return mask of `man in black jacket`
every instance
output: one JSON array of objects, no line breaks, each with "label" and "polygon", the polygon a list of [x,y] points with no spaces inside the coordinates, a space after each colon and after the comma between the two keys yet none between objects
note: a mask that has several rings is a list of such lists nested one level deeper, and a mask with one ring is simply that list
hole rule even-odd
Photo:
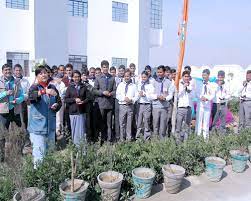
[{"label": "man in black jacket", "polygon": [[102,141],[103,142],[107,140],[111,142],[113,140],[112,137],[112,112],[114,105],[114,98],[116,90],[116,87],[115,78],[107,72],[109,72],[109,62],[105,60],[101,62],[102,74],[101,76],[97,77],[94,86],[98,93],[98,97],[97,99],[102,119],[101,139]]}]

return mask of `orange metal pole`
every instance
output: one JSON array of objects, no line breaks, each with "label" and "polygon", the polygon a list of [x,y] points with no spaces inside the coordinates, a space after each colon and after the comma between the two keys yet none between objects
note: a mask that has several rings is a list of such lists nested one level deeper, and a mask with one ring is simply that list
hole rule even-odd
[{"label": "orange metal pole", "polygon": [[177,107],[178,95],[179,86],[179,82],[181,78],[181,75],[183,63],[185,52],[185,46],[187,30],[188,14],[188,10],[189,0],[184,0],[183,5],[183,16],[181,25],[179,27],[180,45],[180,49],[178,63],[176,76],[175,81],[175,86],[176,90],[175,91],[173,108],[172,119],[172,132],[174,135],[175,131],[176,125]]},{"label": "orange metal pole", "polygon": [[177,68],[177,72],[175,82],[176,89],[178,90],[179,86],[179,81],[181,77],[182,67],[184,58],[185,50],[186,35],[187,31],[188,12],[188,10],[189,0],[184,0],[183,15],[182,22],[182,26],[181,24],[179,32],[180,38],[180,48],[179,59]]}]

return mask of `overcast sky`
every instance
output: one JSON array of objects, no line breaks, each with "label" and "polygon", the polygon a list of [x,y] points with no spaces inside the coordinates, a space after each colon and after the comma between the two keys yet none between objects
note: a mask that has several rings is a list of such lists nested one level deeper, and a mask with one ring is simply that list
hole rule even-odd
[{"label": "overcast sky", "polygon": [[[199,65],[234,64],[238,64],[245,66],[251,64],[251,0],[190,0],[187,46],[184,64]],[[167,47],[168,63],[174,66],[177,62],[178,42],[177,40],[178,20],[181,16],[181,11],[183,0],[164,0],[164,6],[167,7],[167,13],[164,14],[163,19],[164,26],[167,26],[168,30],[165,36]]]}]

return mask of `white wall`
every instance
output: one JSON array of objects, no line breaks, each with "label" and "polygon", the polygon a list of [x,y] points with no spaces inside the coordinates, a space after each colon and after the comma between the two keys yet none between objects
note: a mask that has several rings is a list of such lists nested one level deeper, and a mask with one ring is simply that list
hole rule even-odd
[{"label": "white wall", "polygon": [[0,0],[0,25],[1,29],[0,34],[0,67],[6,62],[6,52],[20,52],[29,53],[30,59],[34,59],[34,5],[33,1],[30,1],[29,10],[22,10],[18,9],[6,8],[5,0]]},{"label": "white wall", "polygon": [[36,0],[35,3],[35,56],[37,59],[41,58],[45,58],[48,64],[51,65],[57,64],[56,65],[63,63],[64,64],[68,62],[68,13],[67,0]]},{"label": "white wall", "polygon": [[68,19],[68,51],[69,55],[81,55],[86,56],[87,54],[87,28],[88,18],[84,17],[74,16],[69,16]]},{"label": "white wall", "polygon": [[128,23],[114,22],[112,20],[112,0],[92,0],[88,2],[88,7],[90,12],[88,14],[88,25],[87,44],[88,66],[100,66],[100,62],[104,59],[111,61],[112,57],[124,58],[128,58],[128,64],[134,62],[137,66],[138,62],[138,41],[139,33],[138,28],[139,18],[138,14],[139,10],[139,2],[134,0],[121,0],[118,2],[128,3]]},{"label": "white wall", "polygon": [[139,0],[139,25],[138,23],[139,29],[139,39],[138,44],[139,42],[138,53],[138,74],[139,74],[143,71],[145,66],[149,64],[149,57],[150,37],[150,11],[150,0]]},{"label": "white wall", "polygon": [[[160,65],[170,65],[169,62],[170,58],[169,54],[170,48],[168,42],[169,39],[175,37],[170,37],[170,32],[169,32],[171,24],[169,24],[170,21],[169,16],[168,3],[171,4],[167,0],[163,0],[162,15],[162,29],[151,29],[151,38],[150,40],[151,44],[150,48],[149,63],[152,67],[156,67]],[[177,32],[175,33],[177,36],[177,47],[178,45],[178,37],[177,33],[178,33],[178,20],[176,25],[177,29]],[[178,51],[177,53],[177,60],[178,58]]]}]

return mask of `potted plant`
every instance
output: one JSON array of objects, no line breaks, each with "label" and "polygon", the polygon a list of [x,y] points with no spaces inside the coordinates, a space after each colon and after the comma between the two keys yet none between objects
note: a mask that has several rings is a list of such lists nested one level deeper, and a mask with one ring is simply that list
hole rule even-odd
[{"label": "potted plant", "polygon": [[177,165],[171,164],[167,164],[162,167],[162,172],[164,176],[164,186],[166,191],[172,194],[178,193],[180,190],[181,185],[185,174],[185,169],[182,167]]},{"label": "potted plant", "polygon": [[155,171],[149,168],[141,167],[137,168],[135,168],[132,172],[132,177],[135,190],[136,197],[139,198],[148,198],[151,194],[152,187],[154,179],[156,174]]},{"label": "potted plant", "polygon": [[108,157],[109,156],[110,161],[109,162],[110,170],[105,172],[100,173],[97,177],[98,183],[101,189],[101,196],[102,200],[116,201],[119,200],[121,185],[123,180],[123,176],[121,173],[114,171],[111,170],[113,169],[114,155],[115,145],[112,145],[110,144],[104,148],[106,148],[105,155],[106,153]]},{"label": "potted plant", "polygon": [[75,162],[74,160],[73,151],[71,154],[71,164],[72,168],[71,172],[72,172],[71,176],[71,180],[67,180],[60,185],[59,187],[60,193],[64,201],[73,201],[77,200],[80,201],[84,201],[86,196],[87,188],[88,190],[89,183],[79,179],[74,179],[74,178],[77,168],[76,164],[77,156]]},{"label": "potted plant", "polygon": [[244,172],[245,169],[247,164],[247,160],[249,159],[249,154],[243,149],[239,149],[241,150],[231,150],[230,152],[232,164],[232,168],[234,172],[240,173]]},{"label": "potted plant", "polygon": [[119,198],[121,186],[123,179],[123,175],[120,173],[113,171],[108,171],[106,172],[102,172],[102,173],[98,175],[97,179],[100,187],[102,189],[101,194],[102,200],[108,200],[117,201]]},{"label": "potted plant", "polygon": [[219,182],[221,180],[223,172],[223,170],[226,165],[226,161],[224,159],[217,157],[208,157],[205,159],[206,169],[206,174],[209,180],[215,182]]},{"label": "potted plant", "polygon": [[31,187],[29,188],[25,188],[25,189],[21,191],[16,193],[13,198],[13,201],[28,201],[26,200],[33,201],[45,201],[46,199],[45,193],[44,191],[39,189],[35,187]]}]

